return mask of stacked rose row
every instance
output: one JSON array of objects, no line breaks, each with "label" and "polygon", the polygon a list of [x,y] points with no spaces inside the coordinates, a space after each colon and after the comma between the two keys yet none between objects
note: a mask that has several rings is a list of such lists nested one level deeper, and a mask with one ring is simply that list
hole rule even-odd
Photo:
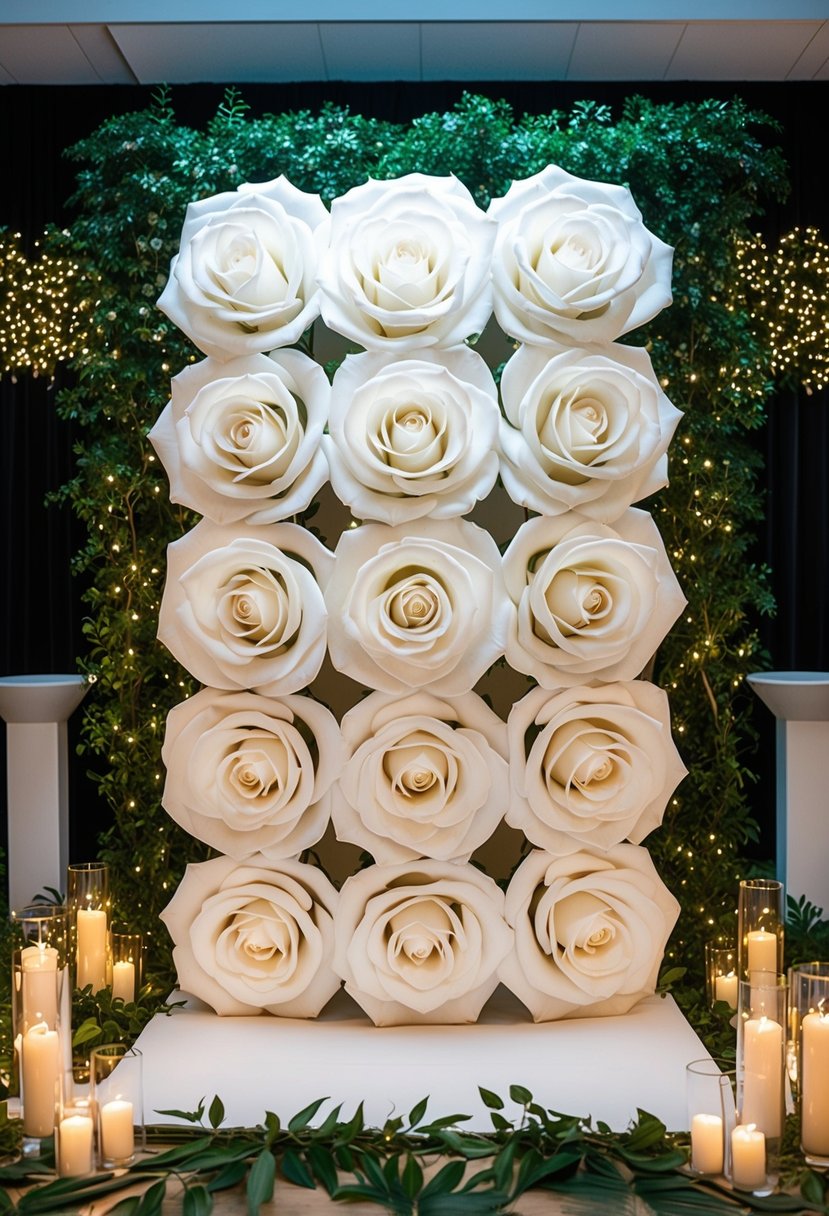
[{"label": "stacked rose row", "polygon": [[[541,1018],[624,1011],[650,989],[677,909],[638,842],[660,821],[667,799],[684,771],[671,741],[664,693],[635,679],[684,604],[652,519],[629,505],[665,483],[667,447],[679,416],[658,386],[645,351],[612,344],[669,302],[670,251],[644,228],[627,190],[577,180],[552,167],[512,189],[484,215],[455,179],[410,178],[358,187],[326,209],[282,180],[192,204],[161,306],[209,357],[175,377],[171,402],[151,435],[171,477],[172,496],[209,517],[172,547],[158,636],[208,688],[170,714],[165,750],[167,810],[188,830],[229,855],[191,869],[166,913],[183,984],[222,1011],[314,1016],[343,980],[375,1022],[473,1020],[500,978]],[[277,521],[305,508],[328,476],[337,495],[360,517],[382,521],[344,533],[333,555],[305,529]],[[540,848],[519,867],[506,894],[467,862],[503,816]],[[520,528],[503,558],[485,531],[459,518],[490,492],[499,469],[512,499],[543,514]],[[295,859],[323,833],[330,814],[339,839],[360,843],[379,862],[347,880],[339,896],[319,870]],[[505,726],[470,689],[502,654],[541,684],[514,707]],[[337,723],[324,707],[297,692],[316,678],[327,645],[334,667],[377,690]],[[318,365],[297,350],[263,354],[296,341],[319,313],[330,328],[369,349],[346,358],[330,386]],[[526,344],[508,362],[502,379],[503,419],[491,373],[463,339],[483,328],[493,308],[503,331]]]}]

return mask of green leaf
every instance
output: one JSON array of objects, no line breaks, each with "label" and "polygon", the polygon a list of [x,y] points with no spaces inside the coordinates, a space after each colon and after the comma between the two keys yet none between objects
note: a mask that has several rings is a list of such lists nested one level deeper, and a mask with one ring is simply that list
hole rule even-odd
[{"label": "green leaf", "polygon": [[510,1097],[513,1101],[526,1106],[533,1102],[533,1095],[525,1087],[518,1085],[511,1085],[509,1091]]},{"label": "green leaf", "polygon": [[269,1202],[273,1195],[276,1172],[276,1163],[270,1149],[264,1148],[254,1162],[249,1173],[246,1187],[247,1209],[247,1216],[257,1216],[262,1203]]},{"label": "green leaf", "polygon": [[488,1109],[498,1111],[503,1110],[505,1103],[497,1094],[483,1087],[479,1086],[479,1093],[484,1104]]},{"label": "green leaf", "polygon": [[424,1200],[432,1196],[444,1194],[453,1191],[462,1180],[465,1170],[465,1163],[461,1161],[450,1161],[439,1170],[424,1187],[421,1193],[420,1206],[422,1208]]},{"label": "green leaf", "polygon": [[408,1117],[408,1124],[409,1128],[415,1128],[420,1124],[425,1114],[428,1104],[429,1099],[428,1096],[420,1100],[411,1110]]},{"label": "green leaf", "polygon": [[137,1161],[130,1167],[132,1173],[147,1171],[151,1173],[155,1173],[162,1169],[186,1167],[187,1162],[211,1147],[214,1139],[210,1136],[204,1136],[197,1139],[143,1159]]},{"label": "green leaf", "polygon": [[322,1124],[312,1132],[313,1138],[317,1140],[329,1139],[337,1126],[343,1104],[337,1104],[326,1117]]},{"label": "green leaf", "polygon": [[315,1189],[316,1183],[311,1172],[294,1149],[287,1149],[280,1159],[280,1169],[286,1179],[298,1186],[310,1189]]},{"label": "green leaf", "polygon": [[328,1099],[326,1096],[311,1103],[291,1118],[288,1124],[288,1130],[293,1133],[303,1130],[312,1120],[320,1108]]},{"label": "green leaf", "polygon": [[96,1040],[102,1037],[103,1032],[101,1027],[94,1018],[89,1018],[82,1022],[72,1036],[72,1043],[73,1047],[79,1047]]},{"label": "green leaf", "polygon": [[339,1184],[333,1156],[331,1152],[320,1145],[312,1144],[307,1151],[306,1156],[316,1179],[321,1182],[329,1196],[333,1196]]},{"label": "green leaf", "polygon": [[420,1200],[418,1207],[418,1216],[495,1216],[505,1210],[509,1197],[499,1191],[481,1192],[469,1192],[463,1193],[453,1192],[449,1194],[432,1196]]},{"label": "green leaf", "polygon": [[143,1194],[135,1211],[135,1216],[159,1216],[166,1193],[167,1178],[161,1178],[152,1184]]},{"label": "green leaf", "polygon": [[223,1104],[218,1095],[214,1095],[208,1110],[208,1119],[211,1127],[216,1129],[223,1123],[225,1116],[225,1109]]},{"label": "green leaf", "polygon": [[243,1159],[232,1162],[223,1168],[208,1181],[207,1186],[208,1191],[215,1192],[236,1186],[245,1176],[248,1170],[247,1160]]},{"label": "green leaf", "polygon": [[213,1198],[207,1187],[201,1184],[189,1184],[185,1191],[182,1203],[182,1216],[210,1216],[213,1208]]},{"label": "green leaf", "polygon": [[826,1198],[824,1182],[820,1175],[810,1169],[801,1172],[799,1179],[799,1187],[800,1193],[805,1201],[812,1204],[822,1205],[826,1204]]},{"label": "green leaf", "polygon": [[338,1143],[343,1144],[349,1144],[354,1138],[354,1137],[362,1132],[364,1125],[363,1102],[360,1102],[353,1116],[340,1130],[338,1139]]},{"label": "green leaf", "polygon": [[181,1119],[191,1123],[201,1123],[204,1113],[204,1098],[202,1097],[196,1110],[188,1112],[175,1109],[157,1110],[155,1113]]},{"label": "green leaf", "polygon": [[423,1185],[423,1172],[419,1164],[413,1155],[409,1155],[402,1173],[401,1180],[404,1191],[410,1198],[414,1199],[419,1193]]},{"label": "green leaf", "polygon": [[266,1134],[265,1139],[266,1146],[270,1147],[274,1142],[278,1136],[281,1130],[281,1125],[278,1116],[273,1112],[267,1111],[265,1115],[264,1124]]}]

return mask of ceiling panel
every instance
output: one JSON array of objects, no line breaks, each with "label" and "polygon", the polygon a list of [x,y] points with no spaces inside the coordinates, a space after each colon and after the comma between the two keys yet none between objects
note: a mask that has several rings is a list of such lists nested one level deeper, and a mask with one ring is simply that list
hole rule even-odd
[{"label": "ceiling panel", "polygon": [[140,83],[191,83],[209,81],[283,82],[304,79],[325,80],[325,68],[317,25],[313,23],[274,22],[270,23],[148,25],[142,24],[110,25],[110,30],[121,52]]},{"label": "ceiling panel", "polygon": [[101,83],[84,52],[67,25],[45,26],[16,25],[4,27],[0,39],[0,64],[15,82],[30,84],[87,84]]},{"label": "ceiling panel", "polygon": [[328,80],[419,80],[421,72],[420,51],[420,27],[418,23],[402,23],[391,25],[384,23],[352,23],[345,22],[323,24],[319,27]]},{"label": "ceiling panel", "polygon": [[103,83],[136,83],[136,78],[127,65],[106,25],[74,25],[70,27],[71,33],[89,61],[98,79]]},{"label": "ceiling panel", "polygon": [[[787,78],[791,80],[811,80],[821,68],[825,69],[829,60],[829,21],[825,21],[819,28],[806,46],[798,59],[793,66]],[[825,75],[819,78],[826,79]]]},{"label": "ceiling panel", "polygon": [[423,80],[564,79],[578,25],[574,22],[510,23],[461,23],[443,22],[422,25]]},{"label": "ceiling panel", "polygon": [[669,80],[695,79],[700,80],[783,80],[820,27],[821,22],[756,22],[748,29],[741,23],[723,21],[719,22],[695,22],[688,24],[666,76]]},{"label": "ceiling panel", "polygon": [[602,22],[604,23],[580,23],[567,75],[569,80],[626,80],[661,79],[667,71],[684,29],[684,23],[648,23]]}]

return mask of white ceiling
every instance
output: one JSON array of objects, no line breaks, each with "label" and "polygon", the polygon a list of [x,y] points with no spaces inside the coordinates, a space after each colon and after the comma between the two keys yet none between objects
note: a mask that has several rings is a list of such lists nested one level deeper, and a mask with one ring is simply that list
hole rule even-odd
[{"label": "white ceiling", "polygon": [[[201,20],[189,19],[193,0],[172,0],[162,6],[168,20],[157,19],[158,4],[143,0],[139,7],[154,20],[124,20],[133,15],[129,2],[117,4],[120,21],[89,20],[117,8],[113,0],[38,0],[0,0],[0,84],[51,84],[335,81],[405,80],[710,81],[829,81],[829,0],[801,0],[799,5],[787,5],[787,19],[652,19],[651,13],[671,14],[678,4],[636,2],[637,18],[584,20],[584,16],[609,10],[602,0],[586,0],[577,7],[579,19],[531,20],[526,16],[539,6],[532,0],[511,5],[512,20],[460,19],[469,6],[465,0],[441,4],[445,20],[252,20],[250,15],[285,5],[245,3],[246,22],[214,19],[229,6],[200,0]],[[290,7],[306,15],[324,15],[332,6],[325,0]],[[708,17],[707,0],[694,5],[699,18]],[[766,15],[770,4],[755,0],[752,11]],[[741,0],[731,0],[728,11],[739,13]],[[44,15],[72,17],[81,19],[45,20]]]}]

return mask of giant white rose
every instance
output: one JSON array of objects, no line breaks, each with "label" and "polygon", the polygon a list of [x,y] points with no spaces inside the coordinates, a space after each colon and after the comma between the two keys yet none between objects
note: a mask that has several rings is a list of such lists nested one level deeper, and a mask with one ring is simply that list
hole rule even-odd
[{"label": "giant white rose", "polygon": [[669,798],[686,771],[671,737],[668,699],[664,690],[644,681],[634,681],[550,692],[537,687],[513,705],[508,721],[512,797],[506,815],[507,823],[523,832],[533,844],[557,856],[585,846],[607,849],[626,839],[638,843],[661,822]]},{"label": "giant white rose", "polygon": [[647,229],[627,187],[578,178],[552,164],[532,177],[512,183],[504,197],[493,199],[488,212],[499,224],[493,257],[494,311],[502,330],[521,342],[591,343],[612,341],[653,318],[671,302],[671,271],[673,250]]},{"label": "giant white rose", "polygon": [[316,677],[326,652],[326,612],[321,587],[330,575],[334,557],[306,528],[285,523],[262,526],[217,525],[204,520],[168,548],[166,581],[159,614],[158,637],[186,669],[204,684],[223,689],[254,689],[266,695],[282,695],[302,689]]},{"label": "giant white rose", "polygon": [[571,513],[553,517],[536,517],[521,526],[504,554],[504,572],[507,590],[516,608],[506,646],[507,662],[517,670],[533,676],[545,689],[634,678],[642,671],[680,613],[686,602],[669,562],[658,530],[649,513],[631,508],[610,527]]},{"label": "giant white rose", "polygon": [[277,700],[246,692],[223,692],[205,688],[169,711],[162,756],[167,772],[162,803],[169,814],[186,832],[238,860],[261,852],[270,862],[298,855],[321,839],[330,817],[332,786],[346,757],[339,726],[330,711],[308,696],[289,695]]},{"label": "giant white rose", "polygon": [[557,514],[570,510],[609,523],[631,505],[667,484],[667,450],[681,415],[663,392],[653,372],[649,354],[643,349],[611,344],[591,351],[574,349],[553,353],[549,348],[524,346],[506,363],[500,384],[506,419],[501,422],[501,480],[513,501],[542,514]]},{"label": "giant white rose", "polygon": [[328,216],[319,196],[301,191],[281,176],[270,182],[244,185],[236,191],[222,193],[188,204],[178,253],[172,260],[169,279],[158,301],[159,307],[202,351],[219,359],[267,351],[295,343],[320,313],[316,283],[317,251],[313,232]]},{"label": "giant white rose", "polygon": [[497,546],[489,533],[466,520],[418,521],[416,530],[373,523],[344,532],[336,548],[334,572],[326,589],[330,657],[336,669],[369,686],[390,693],[426,687],[440,696],[465,694],[503,652],[512,609],[505,591]]},{"label": "giant white rose", "polygon": [[502,818],[510,796],[505,725],[474,692],[449,699],[423,692],[393,697],[376,691],[349,711],[342,720],[342,733],[350,754],[335,788],[331,812],[337,838],[360,845],[382,863],[400,862],[423,856],[443,860],[468,861],[473,851],[487,840]]},{"label": "giant white rose", "polygon": [[476,1021],[483,1005],[497,985],[497,968],[512,948],[512,935],[504,919],[504,895],[494,881],[472,866],[426,860],[391,866],[371,865],[346,880],[341,891],[336,924],[335,969],[345,981],[346,989],[377,1025],[467,1023]]},{"label": "giant white rose", "polygon": [[329,433],[324,439],[333,489],[355,516],[397,525],[426,515],[439,519],[465,514],[493,488],[498,470],[496,443],[500,416],[494,380],[483,358],[465,346],[443,351],[420,351],[417,358],[401,359],[371,352],[346,358],[333,378]]},{"label": "giant white rose", "polygon": [[219,524],[246,518],[253,524],[275,522],[304,510],[327,478],[327,464],[320,444],[328,413],[329,383],[320,366],[299,351],[287,350],[270,355],[253,355],[224,362],[210,358],[186,368],[172,380],[170,401],[148,435],[170,478],[170,501],[184,504]]},{"label": "giant white rose", "polygon": [[335,889],[319,868],[288,859],[275,864],[256,854],[242,863],[223,856],[188,866],[178,890],[160,915],[174,941],[173,958],[182,990],[203,1000],[220,1015],[253,1015],[265,1012],[293,1018],[315,1018],[341,985],[332,968],[334,918],[338,897]]},{"label": "giant white rose", "polygon": [[661,880],[645,847],[621,843],[607,852],[583,850],[558,858],[536,850],[523,861],[509,883],[506,900],[506,916],[515,933],[515,946],[499,968],[499,979],[528,1007],[536,1023],[564,1018],[622,1015],[630,1010],[640,999],[653,993],[666,943],[681,908]]},{"label": "giant white rose", "polygon": [[393,344],[398,348],[451,347],[482,331],[491,313],[490,260],[496,225],[478,208],[466,187],[458,179],[413,173],[391,181],[368,180],[332,202],[330,221],[318,233],[322,250],[319,280],[322,318],[331,329],[370,349]]}]

